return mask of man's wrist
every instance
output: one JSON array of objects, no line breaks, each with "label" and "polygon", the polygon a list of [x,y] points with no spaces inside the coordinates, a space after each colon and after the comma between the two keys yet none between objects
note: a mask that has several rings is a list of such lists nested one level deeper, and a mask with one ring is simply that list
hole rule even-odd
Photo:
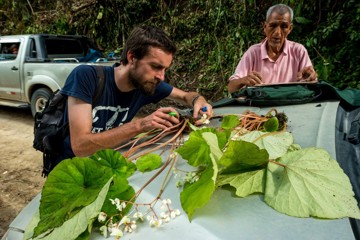
[{"label": "man's wrist", "polygon": [[201,97],[203,97],[205,99],[202,95],[198,94],[199,95],[195,95],[192,100],[191,103],[191,104],[193,108],[197,100]]}]

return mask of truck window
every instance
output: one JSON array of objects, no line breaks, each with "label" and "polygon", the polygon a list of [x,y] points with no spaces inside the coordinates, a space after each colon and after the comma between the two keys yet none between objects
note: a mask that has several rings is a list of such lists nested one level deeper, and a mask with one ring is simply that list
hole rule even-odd
[{"label": "truck window", "polygon": [[0,43],[0,61],[4,61],[15,60],[17,56],[20,45],[20,42],[8,42],[4,43]]},{"label": "truck window", "polygon": [[37,58],[37,52],[36,43],[34,39],[30,38],[29,40],[30,52],[30,58]]},{"label": "truck window", "polygon": [[49,58],[60,58],[75,57],[79,57],[84,56],[84,51],[80,41],[76,39],[53,38],[52,38],[49,38],[45,39],[45,47]]}]

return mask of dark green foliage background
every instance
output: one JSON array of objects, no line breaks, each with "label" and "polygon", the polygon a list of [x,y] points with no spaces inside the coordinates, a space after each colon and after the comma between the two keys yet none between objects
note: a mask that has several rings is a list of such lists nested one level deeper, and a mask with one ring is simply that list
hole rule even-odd
[{"label": "dark green foliage background", "polygon": [[[167,78],[172,84],[185,90],[199,91],[208,98],[214,101],[228,95],[226,87],[228,78],[233,72],[239,60],[249,46],[260,41],[264,38],[262,27],[267,8],[278,2],[261,0],[238,1],[232,0],[164,0],[158,1],[136,0],[70,0],[66,1],[54,0],[0,0],[0,35],[35,33],[80,34],[94,38],[106,53],[114,51],[119,55],[121,51],[125,40],[133,27],[140,24],[156,25],[162,27],[175,41],[179,49],[172,66],[168,71]],[[299,1],[290,0],[281,2],[293,7],[295,15],[294,28],[288,39],[300,42],[306,46],[320,79],[325,80],[340,88],[351,87],[360,89],[359,75],[360,53],[359,49],[360,37],[360,2],[355,0],[338,1],[334,0],[319,0]]]}]

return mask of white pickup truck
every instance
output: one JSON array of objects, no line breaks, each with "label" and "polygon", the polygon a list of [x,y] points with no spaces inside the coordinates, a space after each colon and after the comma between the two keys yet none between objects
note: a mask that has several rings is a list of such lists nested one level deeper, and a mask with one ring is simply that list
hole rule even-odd
[{"label": "white pickup truck", "polygon": [[74,68],[80,64],[95,64],[112,65],[115,63],[103,58],[96,59],[91,62],[84,62],[90,49],[99,50],[92,40],[84,36],[68,35],[33,34],[35,35],[22,35],[0,36],[0,105],[19,107],[30,107],[33,115],[38,111],[42,110],[50,94],[63,86],[67,77]]}]

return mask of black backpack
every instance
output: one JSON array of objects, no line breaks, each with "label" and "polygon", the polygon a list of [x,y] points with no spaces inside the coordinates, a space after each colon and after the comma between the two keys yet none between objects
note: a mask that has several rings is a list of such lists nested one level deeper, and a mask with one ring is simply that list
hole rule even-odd
[{"label": "black backpack", "polygon": [[[63,142],[65,138],[69,133],[69,123],[64,121],[64,114],[68,97],[61,94],[60,90],[56,90],[49,98],[43,111],[35,113],[34,126],[34,136],[33,147],[37,150],[43,152],[43,167],[42,176],[46,177],[56,165],[57,158],[62,154]],[[97,90],[93,98],[93,104],[97,101],[102,94],[105,84],[104,69],[100,66],[95,66],[97,72],[98,82]]]}]

